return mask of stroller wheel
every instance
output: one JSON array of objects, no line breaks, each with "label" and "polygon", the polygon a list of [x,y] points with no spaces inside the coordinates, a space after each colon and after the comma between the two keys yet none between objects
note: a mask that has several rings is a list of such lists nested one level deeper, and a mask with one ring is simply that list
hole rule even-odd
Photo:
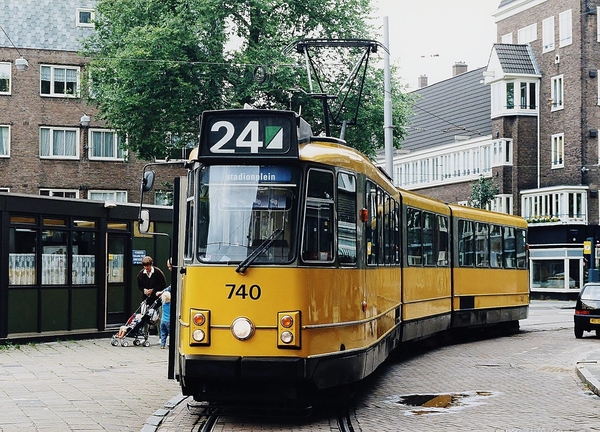
[{"label": "stroller wheel", "polygon": [[115,338],[114,337],[111,341],[111,345],[113,346],[117,346],[119,343],[117,339]]},{"label": "stroller wheel", "polygon": [[126,347],[129,345],[129,342],[125,340],[124,339],[121,343],[121,346]]},{"label": "stroller wheel", "polygon": [[149,347],[150,343],[148,340],[146,340],[143,342],[143,346],[145,347]]},{"label": "stroller wheel", "polygon": [[136,339],[133,341],[133,343],[135,346],[139,346],[141,344],[140,340]]}]

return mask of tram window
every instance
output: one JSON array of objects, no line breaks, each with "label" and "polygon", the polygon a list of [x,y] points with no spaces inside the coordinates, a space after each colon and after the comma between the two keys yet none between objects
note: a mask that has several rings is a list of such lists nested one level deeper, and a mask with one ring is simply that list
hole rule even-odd
[{"label": "tram window", "polygon": [[385,239],[386,243],[386,251],[385,264],[397,264],[399,261],[399,250],[398,227],[398,203],[391,196],[387,196],[385,227],[386,229]]},{"label": "tram window", "polygon": [[490,225],[490,266],[493,268],[501,268],[503,265],[503,246],[502,231],[502,227],[497,225]]},{"label": "tram window", "polygon": [[517,264],[517,268],[522,269],[527,269],[526,244],[526,236],[525,231],[521,229],[516,229],[516,250]]},{"label": "tram window", "polygon": [[436,240],[435,240],[437,255],[437,266],[447,266],[449,262],[449,247],[448,224],[448,218],[444,216],[437,215],[437,228],[435,232]]},{"label": "tram window", "polygon": [[421,215],[421,211],[413,208],[407,208],[407,232],[406,236],[407,240],[407,251],[408,265],[422,265],[422,236]]},{"label": "tram window", "polygon": [[504,227],[504,234],[503,238],[504,250],[503,259],[505,268],[516,268],[516,247],[515,228],[511,227]]},{"label": "tram window", "polygon": [[434,245],[433,241],[434,237],[434,232],[435,218],[434,214],[427,212],[423,212],[423,260],[425,266],[433,266],[436,264],[434,260]]},{"label": "tram window", "polygon": [[[198,171],[192,170],[188,173],[187,179],[185,223],[185,234],[184,257],[187,261],[193,259],[193,254],[194,248],[193,244],[194,234],[194,209],[195,205],[194,196],[196,173]],[[204,234],[206,234],[207,223],[201,223],[199,229],[205,228]],[[199,196],[198,199],[200,203],[200,207],[202,207],[202,201],[203,197]],[[205,201],[208,197],[204,197]],[[208,212],[203,213],[208,215]]]},{"label": "tram window", "polygon": [[458,245],[458,255],[459,265],[465,267],[472,267],[474,263],[473,255],[474,251],[474,241],[473,222],[464,220],[459,220],[458,227],[458,234],[459,238]]},{"label": "tram window", "polygon": [[339,172],[337,178],[338,182],[337,189],[337,211],[338,215],[337,219],[338,223],[337,232],[338,237],[337,244],[338,259],[340,264],[347,265],[356,263],[357,236],[357,209],[356,180],[355,176],[347,173]]},{"label": "tram window", "polygon": [[366,199],[369,218],[366,227],[366,246],[367,264],[374,265],[377,263],[377,247],[378,243],[377,230],[378,223],[377,222],[377,187],[371,182],[367,182],[367,194]]},{"label": "tram window", "polygon": [[475,224],[476,228],[475,237],[475,246],[476,252],[475,256],[476,260],[476,267],[489,267],[489,249],[488,228],[488,224],[479,222]]},{"label": "tram window", "polygon": [[314,169],[309,171],[308,176],[308,190],[306,202],[304,228],[302,247],[302,258],[306,261],[321,261],[331,262],[333,259],[333,236],[331,222],[333,215],[333,173]]}]

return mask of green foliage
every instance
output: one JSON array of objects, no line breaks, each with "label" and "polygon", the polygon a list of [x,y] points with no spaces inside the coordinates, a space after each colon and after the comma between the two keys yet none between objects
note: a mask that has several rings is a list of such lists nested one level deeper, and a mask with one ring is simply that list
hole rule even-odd
[{"label": "green foliage", "polygon": [[492,177],[484,178],[481,174],[479,179],[472,182],[472,186],[471,195],[468,201],[469,206],[484,209],[493,201],[495,196],[499,193],[499,186],[495,184]]},{"label": "green foliage", "polygon": [[[179,148],[197,141],[199,115],[206,109],[239,108],[249,104],[257,108],[288,109],[301,113],[317,134],[323,130],[323,109],[321,103],[305,94],[309,88],[304,57],[291,48],[296,40],[310,38],[346,38],[375,39],[366,19],[371,12],[369,0],[305,0],[298,2],[283,0],[243,0],[236,2],[224,2],[217,0],[99,0],[96,9],[95,34],[84,42],[83,54],[91,58],[88,82],[90,101],[98,107],[100,117],[111,127],[127,138],[125,146],[142,158],[165,157],[174,147]],[[349,126],[346,133],[347,142],[371,157],[383,143],[383,71],[374,67],[372,60],[367,70],[363,101],[360,108],[357,126]],[[333,56],[323,56],[320,65],[334,71],[330,84],[339,88],[354,64],[350,53],[338,53]],[[396,82],[392,82],[393,123],[397,126],[406,124],[410,109],[410,101]],[[394,131],[394,143],[398,148],[405,129],[396,127]],[[266,74],[262,80],[255,79],[256,70],[264,70]],[[332,135],[339,136],[341,125],[332,125]],[[230,40],[239,41],[236,46],[227,45]]]}]

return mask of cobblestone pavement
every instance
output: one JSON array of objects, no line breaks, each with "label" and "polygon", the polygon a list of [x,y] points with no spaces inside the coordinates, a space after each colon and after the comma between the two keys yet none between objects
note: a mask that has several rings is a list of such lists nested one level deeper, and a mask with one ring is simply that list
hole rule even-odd
[{"label": "cobblestone pavement", "polygon": [[161,350],[156,336],[150,336],[151,346],[146,348],[140,346],[112,347],[109,339],[100,339],[6,346],[0,346],[0,404],[2,408],[0,419],[0,431],[133,431],[142,429],[147,419],[160,407],[180,392],[176,381],[167,379],[167,350]]}]

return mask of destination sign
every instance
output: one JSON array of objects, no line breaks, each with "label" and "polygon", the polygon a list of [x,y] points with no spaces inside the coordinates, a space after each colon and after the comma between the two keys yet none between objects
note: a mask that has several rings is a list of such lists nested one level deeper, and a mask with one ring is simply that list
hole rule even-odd
[{"label": "destination sign", "polygon": [[251,110],[238,110],[207,111],[202,114],[200,128],[200,156],[204,158],[234,158],[242,156],[248,158],[276,157],[281,158],[298,158],[297,118],[295,113],[290,111]]}]

